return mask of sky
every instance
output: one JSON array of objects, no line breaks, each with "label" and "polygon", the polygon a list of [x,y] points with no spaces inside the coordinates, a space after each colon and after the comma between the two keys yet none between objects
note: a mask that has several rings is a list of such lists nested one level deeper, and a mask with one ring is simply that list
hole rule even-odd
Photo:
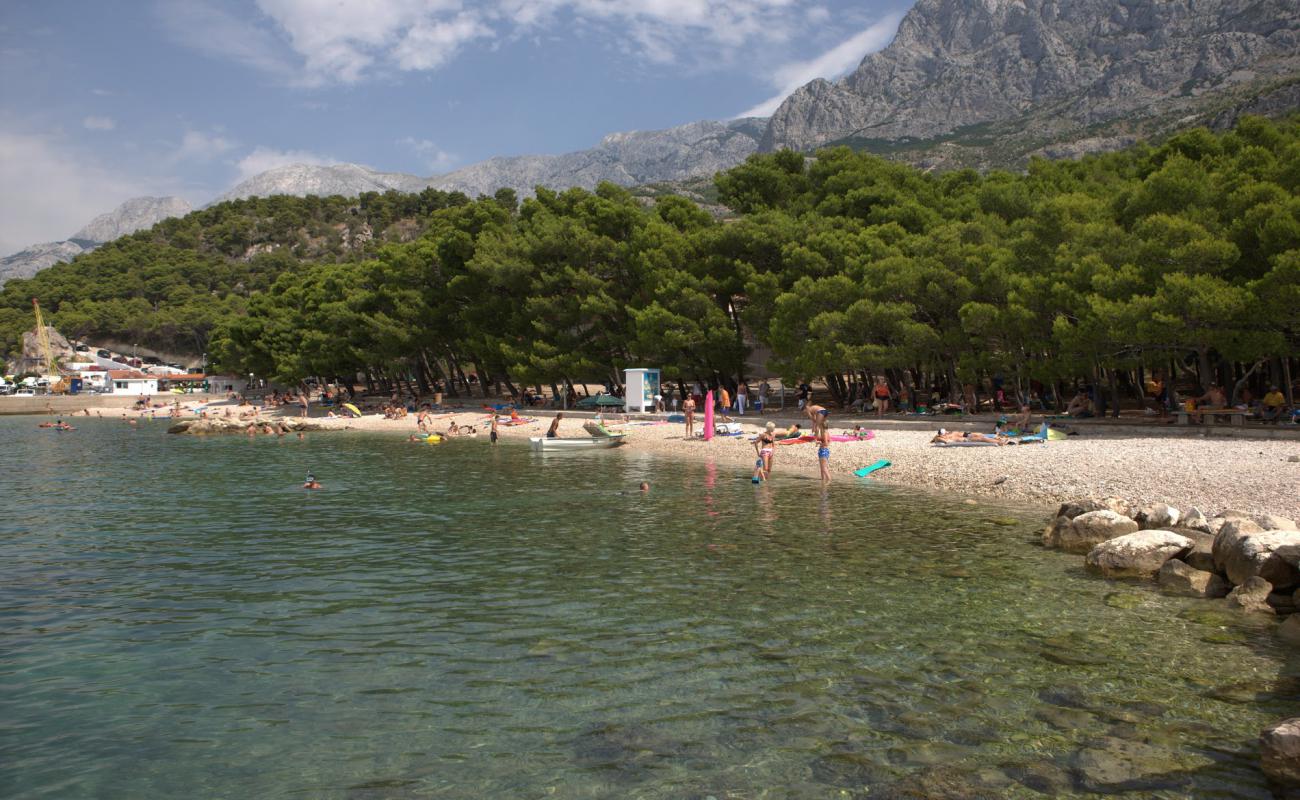
[{"label": "sky", "polygon": [[430,176],[498,155],[571,152],[593,146],[608,132],[661,129],[698,120],[769,115],[784,96],[815,77],[838,78],[892,39],[909,0],[229,0],[5,0],[0,5],[0,256],[34,243],[65,239],[89,220],[133,196],[178,195],[198,207],[245,178],[284,164],[353,162],[382,170]]}]

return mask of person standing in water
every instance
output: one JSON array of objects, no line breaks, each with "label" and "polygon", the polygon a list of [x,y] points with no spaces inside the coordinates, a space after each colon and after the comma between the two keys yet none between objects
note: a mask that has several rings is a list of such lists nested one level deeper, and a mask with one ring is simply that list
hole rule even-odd
[{"label": "person standing in water", "polygon": [[818,445],[818,460],[821,480],[824,482],[829,482],[831,478],[829,470],[830,445],[829,433],[827,427],[821,427],[816,434],[816,441]]},{"label": "person standing in water", "polygon": [[490,443],[494,445],[498,442],[498,421],[497,416],[493,413],[490,425]]},{"label": "person standing in water", "polygon": [[546,434],[546,438],[553,439],[558,438],[558,428],[563,415],[561,413],[557,413]]},{"label": "person standing in water", "polygon": [[694,421],[695,403],[693,395],[688,395],[683,404],[683,411],[685,419],[685,434],[687,439],[693,438],[694,432]]},{"label": "person standing in water", "polygon": [[763,474],[765,480],[771,477],[775,440],[775,422],[768,421],[765,429],[755,440],[754,444]]}]

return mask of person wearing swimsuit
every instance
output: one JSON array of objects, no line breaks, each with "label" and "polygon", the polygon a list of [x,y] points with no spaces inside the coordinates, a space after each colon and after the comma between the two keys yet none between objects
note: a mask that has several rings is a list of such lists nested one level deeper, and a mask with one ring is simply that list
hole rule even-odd
[{"label": "person wearing swimsuit", "polygon": [[829,442],[829,434],[826,428],[822,428],[816,435],[816,440],[818,444],[818,456],[820,475],[823,482],[828,482],[831,478],[829,471],[829,459],[830,455]]},{"label": "person wearing swimsuit", "polygon": [[759,434],[755,441],[755,447],[758,453],[758,466],[763,472],[764,479],[770,478],[774,453],[775,433],[775,423],[768,421],[766,430]]},{"label": "person wearing swimsuit", "polygon": [[878,378],[874,388],[876,415],[880,417],[889,410],[890,394],[890,390],[884,378]]}]

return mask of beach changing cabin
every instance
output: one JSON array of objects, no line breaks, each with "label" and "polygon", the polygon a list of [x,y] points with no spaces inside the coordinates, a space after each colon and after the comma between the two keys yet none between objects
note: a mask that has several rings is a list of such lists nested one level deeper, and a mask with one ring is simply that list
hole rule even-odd
[{"label": "beach changing cabin", "polygon": [[661,393],[660,369],[639,368],[625,370],[625,411],[629,413],[634,412],[642,413],[655,411],[655,397]]}]

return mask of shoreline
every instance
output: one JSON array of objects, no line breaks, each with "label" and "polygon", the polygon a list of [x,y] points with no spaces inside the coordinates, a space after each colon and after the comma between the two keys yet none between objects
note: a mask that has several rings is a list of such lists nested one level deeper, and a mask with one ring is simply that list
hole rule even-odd
[{"label": "shoreline", "polygon": [[[963,497],[999,499],[1016,505],[1050,507],[1081,497],[1121,496],[1135,503],[1165,502],[1183,508],[1197,507],[1209,516],[1228,509],[1294,518],[1300,515],[1300,461],[1288,461],[1289,456],[1300,458],[1300,439],[1209,439],[1199,436],[1108,436],[1102,431],[1087,431],[1060,441],[1003,447],[937,448],[929,445],[933,425],[927,423],[924,429],[891,427],[868,418],[832,419],[832,433],[858,423],[877,432],[873,440],[831,444],[831,482],[856,481]],[[673,458],[710,459],[751,475],[756,452],[748,440],[768,421],[794,421],[795,417],[733,417],[745,428],[743,436],[685,440],[683,424],[646,420],[608,424],[613,429],[629,433],[624,446]],[[312,417],[322,428],[410,435],[418,431],[414,415],[393,421],[373,414],[357,419]],[[783,471],[817,475],[816,445],[810,443],[777,446],[772,480],[779,480]],[[429,428],[441,432],[454,420],[458,426],[475,425],[480,434],[470,441],[487,443],[486,412],[461,409],[434,417]],[[544,435],[553,412],[535,412],[536,423],[498,428],[502,439]],[[586,436],[580,425],[594,414],[566,412],[559,433],[566,438]],[[852,471],[880,459],[891,461],[891,466],[862,479]],[[961,427],[991,427],[992,421],[968,420]]]},{"label": "shoreline", "polygon": [[[832,434],[858,423],[877,432],[874,440],[831,444],[832,483],[851,481],[905,488],[978,501],[987,497],[1015,505],[1048,508],[1082,497],[1120,496],[1138,504],[1164,502],[1185,509],[1196,507],[1209,516],[1228,510],[1300,518],[1300,439],[1287,429],[1264,430],[1265,439],[1239,435],[1236,429],[1176,429],[1162,425],[1146,431],[1128,426],[1093,422],[1072,425],[1080,435],[1038,444],[997,447],[935,448],[928,442],[938,424],[955,429],[991,430],[994,418],[920,419],[883,419],[832,414]],[[770,420],[782,428],[803,418],[786,413],[732,418],[743,425],[743,436],[684,440],[684,424],[646,418],[608,425],[628,433],[626,447],[679,459],[710,460],[749,476],[756,454],[749,440]],[[310,416],[309,421],[322,429],[409,435],[418,431],[414,414],[394,421],[372,413],[360,418]],[[818,469],[815,444],[778,445],[775,455],[773,481],[790,471],[816,477]],[[443,432],[453,419],[458,426],[476,425],[480,435],[471,441],[488,444],[487,413],[480,409],[457,408],[433,416],[430,429]],[[172,418],[166,409],[153,409],[157,421],[192,419],[195,405],[235,409],[221,396],[177,395],[187,413]],[[518,439],[544,435],[555,410],[527,411],[536,421],[526,425],[499,428],[502,439]],[[87,397],[75,405],[103,418],[146,417],[150,414]],[[565,412],[560,436],[583,437],[582,423],[594,417],[594,412]],[[891,461],[891,466],[862,479],[852,471],[880,459]],[[298,418],[297,407],[282,407],[264,412],[259,419]],[[73,424],[86,416],[63,411]],[[44,408],[27,413],[46,416]]]}]

